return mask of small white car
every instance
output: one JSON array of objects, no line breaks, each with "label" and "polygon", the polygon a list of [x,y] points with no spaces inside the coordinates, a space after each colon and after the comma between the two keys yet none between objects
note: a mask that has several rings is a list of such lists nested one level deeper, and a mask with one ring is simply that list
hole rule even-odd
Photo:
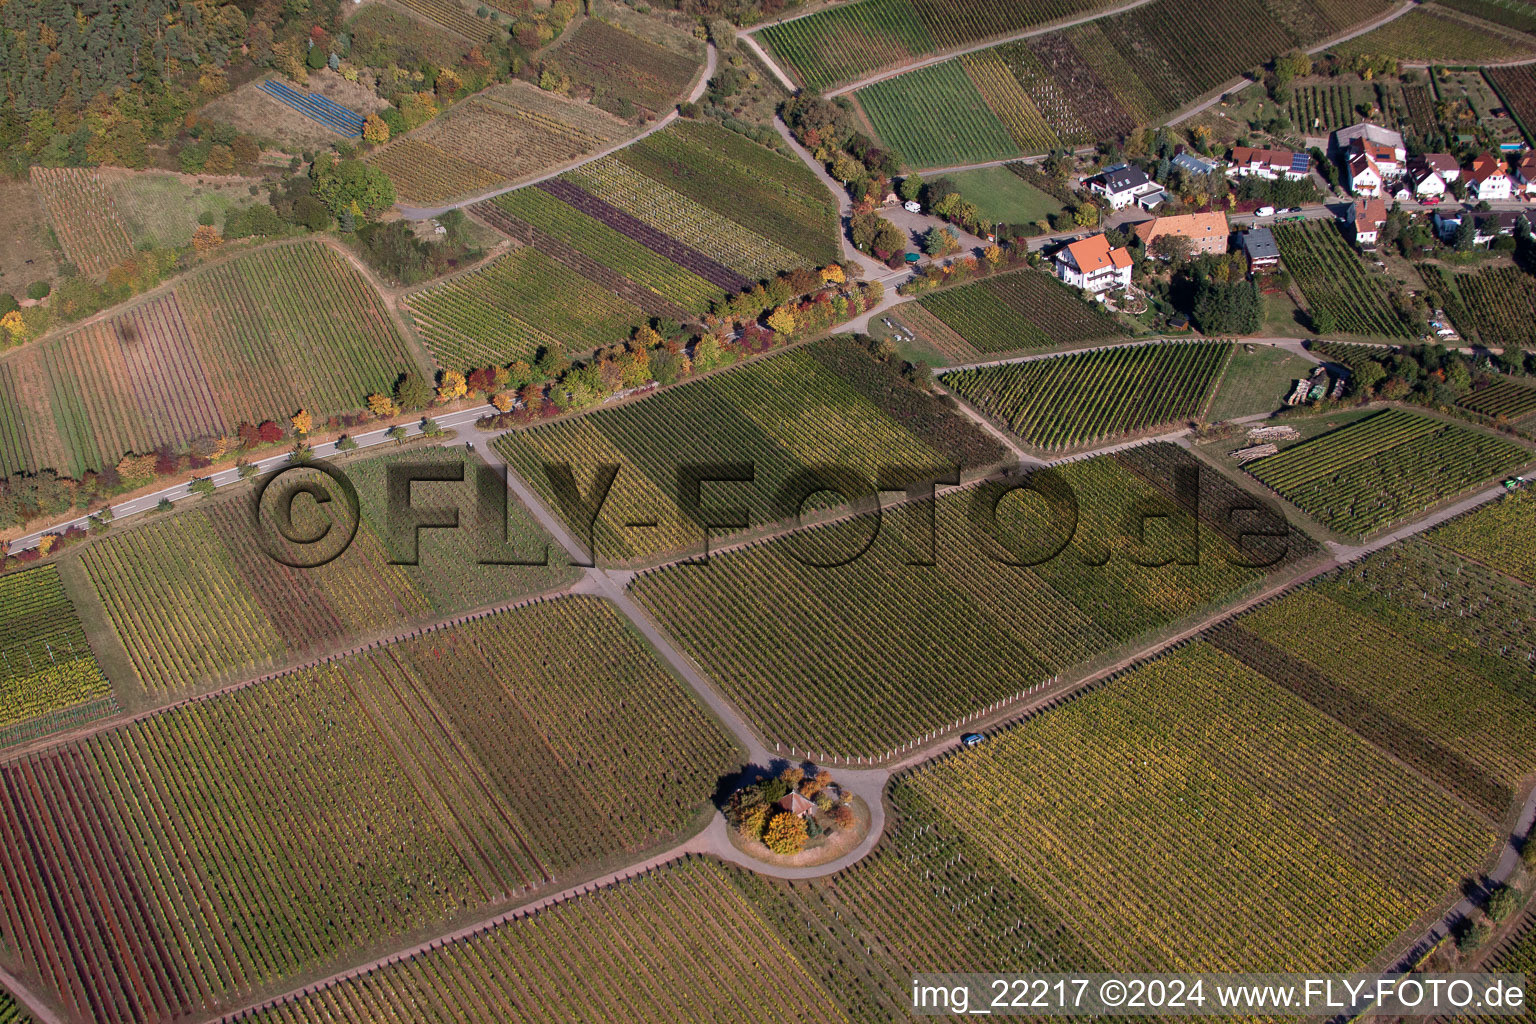
[{"label": "small white car", "polygon": [[1263,218],[1266,217],[1273,217],[1276,213],[1276,209],[1272,206],[1265,206],[1260,208],[1256,212],[1256,216]]}]

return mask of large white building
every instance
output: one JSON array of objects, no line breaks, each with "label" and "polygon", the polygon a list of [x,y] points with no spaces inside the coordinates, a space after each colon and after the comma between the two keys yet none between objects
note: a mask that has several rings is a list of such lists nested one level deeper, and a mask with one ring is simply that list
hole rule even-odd
[{"label": "large white building", "polygon": [[1484,153],[1473,159],[1467,174],[1467,190],[1469,197],[1482,201],[1508,200],[1512,197],[1513,181],[1506,171],[1503,157],[1492,153]]},{"label": "large white building", "polygon": [[1069,244],[1057,253],[1055,259],[1058,276],[1064,283],[1093,293],[1101,299],[1106,292],[1128,288],[1131,282],[1132,260],[1125,248],[1112,248],[1105,234],[1098,234]]},{"label": "large white building", "polygon": [[1160,204],[1166,197],[1165,189],[1150,179],[1146,173],[1138,167],[1122,163],[1108,168],[1086,180],[1086,184],[1092,193],[1103,196],[1114,210],[1119,210],[1134,203],[1149,210]]}]

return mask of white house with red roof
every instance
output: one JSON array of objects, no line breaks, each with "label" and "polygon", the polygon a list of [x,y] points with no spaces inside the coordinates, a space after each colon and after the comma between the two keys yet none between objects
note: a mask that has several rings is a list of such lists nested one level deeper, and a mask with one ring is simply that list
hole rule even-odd
[{"label": "white house with red roof", "polygon": [[1414,197],[1421,199],[1443,196],[1448,189],[1449,183],[1459,177],[1460,169],[1454,158],[1448,154],[1422,154],[1411,157],[1407,163],[1406,179]]},{"label": "white house with red roof", "polygon": [[1379,198],[1358,200],[1350,206],[1346,213],[1346,223],[1352,227],[1356,244],[1363,249],[1371,249],[1375,247],[1381,228],[1387,220],[1387,211],[1385,201]]},{"label": "white house with red roof", "polygon": [[1515,171],[1515,182],[1526,196],[1536,196],[1536,152],[1527,151],[1522,157]]},{"label": "white house with red roof", "polygon": [[1068,285],[1092,292],[1101,299],[1106,292],[1128,288],[1131,282],[1132,260],[1125,248],[1112,248],[1105,234],[1098,234],[1072,243],[1062,248],[1055,256],[1058,278]]},{"label": "white house with red roof", "polygon": [[1382,170],[1368,154],[1363,152],[1351,152],[1346,164],[1347,182],[1347,189],[1355,195],[1372,197],[1381,195],[1388,180]]},{"label": "white house with red roof", "polygon": [[1514,182],[1506,171],[1503,156],[1485,152],[1474,159],[1467,173],[1467,190],[1469,196],[1479,201],[1507,200],[1511,198]]},{"label": "white house with red roof", "polygon": [[1240,146],[1233,149],[1227,172],[1228,176],[1245,177],[1255,175],[1272,181],[1282,177],[1288,180],[1300,180],[1306,177],[1309,171],[1309,159],[1307,154],[1279,148],[1270,149]]}]

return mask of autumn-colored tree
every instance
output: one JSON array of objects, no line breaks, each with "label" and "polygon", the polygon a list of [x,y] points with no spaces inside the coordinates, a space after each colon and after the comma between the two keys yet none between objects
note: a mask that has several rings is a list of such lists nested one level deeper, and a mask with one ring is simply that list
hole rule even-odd
[{"label": "autumn-colored tree", "polygon": [[743,810],[737,823],[737,833],[744,839],[750,841],[760,840],[763,836],[764,828],[767,821],[769,809],[766,805],[760,804]]},{"label": "autumn-colored tree", "polygon": [[633,340],[636,346],[647,350],[658,348],[664,343],[660,334],[649,326],[645,325],[636,329]]},{"label": "autumn-colored tree", "polygon": [[470,393],[483,393],[488,394],[496,389],[496,374],[494,366],[472,370],[466,379],[467,388]]},{"label": "autumn-colored tree", "polygon": [[798,786],[801,781],[805,778],[805,773],[803,769],[793,766],[789,766],[781,771],[778,778],[792,789]]},{"label": "autumn-colored tree", "polygon": [[243,165],[253,165],[260,160],[261,151],[258,143],[250,135],[240,134],[231,145],[231,150],[236,163]]},{"label": "autumn-colored tree", "polygon": [[808,831],[805,821],[793,813],[781,811],[770,819],[763,840],[765,844],[772,852],[783,855],[790,855],[798,853],[804,848],[808,838]]},{"label": "autumn-colored tree", "polygon": [[28,340],[27,326],[21,313],[17,310],[12,310],[0,318],[0,326],[9,336],[8,340],[10,344],[20,344]]},{"label": "autumn-colored tree", "polygon": [[645,350],[640,350],[627,355],[621,362],[621,382],[624,387],[636,387],[644,384],[651,379],[651,366],[650,353]]},{"label": "autumn-colored tree", "polygon": [[138,455],[128,454],[123,457],[115,467],[120,479],[126,484],[132,485],[149,482],[154,478],[156,457],[152,454],[144,455]]},{"label": "autumn-colored tree", "polygon": [[207,253],[219,247],[224,240],[218,228],[211,225],[199,225],[193,233],[192,242],[194,250],[200,253]]},{"label": "autumn-colored tree", "polygon": [[1000,263],[1003,257],[1003,252],[1000,246],[994,243],[986,247],[983,254],[988,263],[995,267]]},{"label": "autumn-colored tree", "polygon": [[534,383],[528,383],[519,391],[519,398],[530,412],[536,413],[542,408],[545,398],[543,385]]},{"label": "autumn-colored tree", "polygon": [[263,443],[274,443],[281,440],[283,436],[283,429],[272,420],[262,421],[258,428],[258,440]]},{"label": "autumn-colored tree", "polygon": [[771,313],[767,319],[768,326],[779,334],[787,336],[792,335],[796,328],[796,320],[794,311],[787,306],[780,306]]},{"label": "autumn-colored tree", "polygon": [[313,418],[307,410],[301,408],[292,416],[290,420],[294,433],[301,436],[307,435],[311,432],[313,425]]},{"label": "autumn-colored tree", "polygon": [[800,793],[808,798],[813,799],[832,783],[832,775],[827,769],[821,769],[813,776],[804,779],[800,786]]},{"label": "autumn-colored tree", "polygon": [[833,284],[840,284],[846,282],[846,274],[843,267],[838,264],[830,264],[819,271],[822,282]]},{"label": "autumn-colored tree", "polygon": [[367,402],[370,412],[378,418],[388,418],[398,414],[399,408],[394,399],[387,395],[379,393],[369,395]]},{"label": "autumn-colored tree", "polygon": [[374,144],[380,144],[387,143],[390,139],[390,130],[388,124],[376,114],[372,114],[364,119],[363,134],[364,141]]},{"label": "autumn-colored tree", "polygon": [[47,556],[53,550],[59,539],[56,534],[43,534],[39,539],[37,547],[40,555]]},{"label": "autumn-colored tree", "polygon": [[832,821],[840,828],[846,828],[854,824],[855,816],[852,806],[848,804],[840,804],[831,811]]},{"label": "autumn-colored tree", "polygon": [[507,392],[498,392],[492,396],[491,401],[498,411],[504,413],[513,410],[515,400],[513,395]]},{"label": "autumn-colored tree", "polygon": [[465,375],[455,370],[450,369],[442,372],[437,390],[437,397],[439,401],[445,403],[454,401],[464,397],[467,393],[467,381]]}]

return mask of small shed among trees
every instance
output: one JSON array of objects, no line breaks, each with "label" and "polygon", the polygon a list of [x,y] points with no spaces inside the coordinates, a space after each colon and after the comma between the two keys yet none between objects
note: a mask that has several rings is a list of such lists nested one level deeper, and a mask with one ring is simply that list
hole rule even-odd
[{"label": "small shed among trees", "polygon": [[797,792],[792,791],[778,801],[777,806],[781,809],[803,818],[815,812],[816,806],[814,802]]}]

